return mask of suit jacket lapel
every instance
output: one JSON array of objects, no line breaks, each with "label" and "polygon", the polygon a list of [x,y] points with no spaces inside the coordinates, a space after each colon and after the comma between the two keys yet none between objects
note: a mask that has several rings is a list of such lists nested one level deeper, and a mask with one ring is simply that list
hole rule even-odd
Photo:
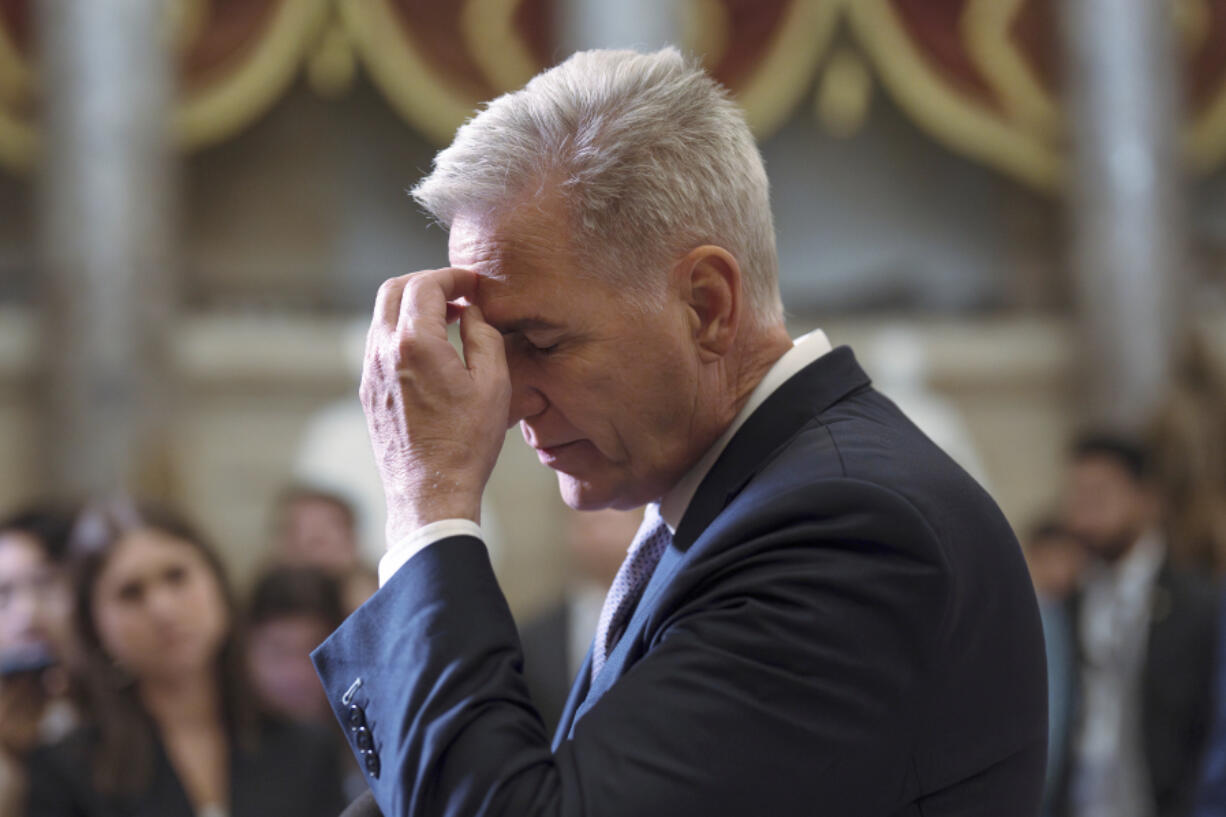
[{"label": "suit jacket lapel", "polygon": [[572,734],[578,708],[587,696],[589,691],[593,659],[593,650],[589,647],[586,657],[573,683],[553,739],[552,748],[555,753],[563,741],[570,738]]}]

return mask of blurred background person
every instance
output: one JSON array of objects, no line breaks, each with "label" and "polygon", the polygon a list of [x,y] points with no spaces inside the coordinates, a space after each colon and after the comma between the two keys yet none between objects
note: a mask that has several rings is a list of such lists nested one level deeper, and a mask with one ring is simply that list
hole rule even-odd
[{"label": "blurred background person", "polygon": [[1076,817],[1181,817],[1190,813],[1199,774],[1211,705],[1210,690],[1216,631],[1216,600],[1210,580],[1172,565],[1161,525],[1160,507],[1147,450],[1128,437],[1089,433],[1072,444],[1064,510],[1066,528],[1085,544],[1089,558],[1080,588],[1069,601],[1069,622],[1079,655],[1073,673],[1074,718],[1066,746],[1053,809],[1055,814]]},{"label": "blurred background person", "polygon": [[310,652],[330,635],[344,619],[339,582],[334,577],[315,567],[274,567],[257,579],[246,608],[247,662],[257,699],[264,710],[290,721],[313,724],[333,734],[336,740],[336,757],[347,801],[356,798],[367,786],[336,724],[323,687],[310,661]]},{"label": "blurred background person", "polygon": [[1214,712],[1203,767],[1203,773],[1193,817],[1226,817],[1226,591],[1221,596],[1221,608],[1216,656],[1214,691]]},{"label": "blurred background person", "polygon": [[71,512],[58,506],[35,506],[19,511],[0,523],[0,817],[19,817],[26,788],[26,758],[37,745],[55,740],[67,733],[76,722],[75,709],[69,701],[69,680],[63,665],[68,649],[70,598],[62,568]]},{"label": "blurred background person", "polygon": [[273,562],[290,566],[317,568],[334,577],[340,584],[342,609],[346,616],[370,597],[378,587],[378,578],[374,571],[362,562],[360,555],[355,512],[351,504],[340,494],[301,484],[291,486],[282,493],[276,505],[275,537]]},{"label": "blurred background person", "polygon": [[269,717],[260,712],[245,677],[232,597],[216,553],[187,523],[168,510],[120,501],[89,507],[75,525],[70,543],[76,638],[81,657],[90,724],[50,748],[38,750],[32,758],[28,813],[46,817],[88,817],[119,814],[155,814],[166,817],[236,817],[270,815],[333,817],[342,805],[332,741],[322,732]]},{"label": "blurred background person", "polygon": [[587,512],[567,509],[564,539],[568,578],[563,599],[526,623],[521,629],[521,640],[524,651],[524,675],[532,697],[544,719],[547,732],[553,733],[561,716],[571,686],[592,644],[604,599],[643,517],[642,509],[623,511],[609,509]]},{"label": "blurred background person", "polygon": [[1048,519],[1036,526],[1026,541],[1024,552],[1037,595],[1045,640],[1048,675],[1048,712],[1049,726],[1048,769],[1044,801],[1044,814],[1049,814],[1058,772],[1064,765],[1064,755],[1072,713],[1072,688],[1075,677],[1076,648],[1070,623],[1068,605],[1078,583],[1085,561],[1085,547],[1055,519]]},{"label": "blurred background person", "polygon": [[322,687],[309,659],[309,653],[339,626],[344,617],[338,584],[335,579],[315,567],[280,567],[271,570],[258,579],[252,592],[247,615],[247,658],[256,695],[264,709],[290,720],[332,725],[332,713]]}]

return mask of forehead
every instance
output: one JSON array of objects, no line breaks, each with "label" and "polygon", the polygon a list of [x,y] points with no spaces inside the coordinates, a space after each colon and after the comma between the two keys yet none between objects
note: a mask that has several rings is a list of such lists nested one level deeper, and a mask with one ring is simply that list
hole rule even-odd
[{"label": "forehead", "polygon": [[563,235],[551,236],[544,214],[516,212],[501,220],[459,217],[453,223],[449,240],[450,259],[453,266],[471,269],[480,276],[475,299],[489,323],[504,333],[554,327],[565,323],[566,312],[585,296],[573,274]]},{"label": "forehead", "polygon": [[1111,456],[1099,454],[1089,454],[1080,458],[1074,463],[1073,472],[1075,478],[1083,481],[1108,482],[1118,485],[1132,487],[1140,487],[1138,481],[1132,472],[1121,462]]},{"label": "forehead", "polygon": [[17,531],[0,532],[0,572],[8,573],[9,571],[26,570],[49,563],[45,553],[33,537],[23,532]]},{"label": "forehead", "polygon": [[330,518],[340,521],[348,518],[348,511],[334,501],[323,497],[301,497],[294,500],[287,506],[286,515],[291,519],[297,521],[303,521],[303,517],[307,517],[313,522],[317,522],[321,518]]},{"label": "forehead", "polygon": [[193,544],[157,530],[143,529],[128,533],[118,543],[103,569],[101,579],[126,577],[154,570],[168,561],[203,561],[203,557]]},{"label": "forehead", "polygon": [[449,237],[449,255],[453,265],[474,269],[485,279],[508,283],[513,280],[562,272],[570,260],[568,224],[564,207],[555,197],[539,196],[514,202],[500,211],[484,213],[462,213],[453,220]]}]

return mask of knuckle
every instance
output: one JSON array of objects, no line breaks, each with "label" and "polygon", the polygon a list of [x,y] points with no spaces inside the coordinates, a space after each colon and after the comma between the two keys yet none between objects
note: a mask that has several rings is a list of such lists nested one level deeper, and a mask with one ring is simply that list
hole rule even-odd
[{"label": "knuckle", "polygon": [[390,278],[383,281],[378,288],[376,295],[377,299],[385,299],[391,296],[398,286],[399,278]]},{"label": "knuckle", "polygon": [[405,287],[406,291],[414,292],[418,292],[429,283],[429,277],[427,273],[423,272],[417,272],[409,275],[405,280]]}]

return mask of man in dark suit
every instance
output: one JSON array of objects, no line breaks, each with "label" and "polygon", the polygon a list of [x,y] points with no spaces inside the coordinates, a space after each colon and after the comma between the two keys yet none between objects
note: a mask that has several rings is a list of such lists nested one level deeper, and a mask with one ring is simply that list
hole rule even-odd
[{"label": "man in dark suit", "polygon": [[[742,115],[715,83],[669,48],[655,54],[584,52],[492,103],[460,131],[414,194],[450,231],[451,267],[390,280],[377,297],[361,392],[389,500],[388,548],[380,591],[314,654],[316,665],[361,758],[378,805],[386,815],[771,815],[1033,817],[1039,806],[1047,734],[1043,644],[1033,591],[1016,541],[992,499],[873,388],[848,348],[832,349],[821,331],[792,342],[783,326],[766,173]],[[480,539],[480,497],[509,423],[517,423],[575,509],[649,507],[605,602],[590,655],[576,680],[552,746],[526,691],[517,634]],[[458,315],[464,356],[449,344],[444,324]]]},{"label": "man in dark suit", "polygon": [[1148,452],[1136,441],[1113,434],[1089,434],[1074,442],[1066,504],[1067,527],[1085,544],[1091,558],[1078,591],[1069,600],[1066,619],[1077,654],[1066,695],[1073,701],[1072,722],[1055,779],[1053,813],[1062,817],[1186,817],[1191,811],[1212,711],[1212,683],[1216,629],[1216,595],[1209,579],[1173,566],[1161,529],[1159,501],[1151,479]]}]

